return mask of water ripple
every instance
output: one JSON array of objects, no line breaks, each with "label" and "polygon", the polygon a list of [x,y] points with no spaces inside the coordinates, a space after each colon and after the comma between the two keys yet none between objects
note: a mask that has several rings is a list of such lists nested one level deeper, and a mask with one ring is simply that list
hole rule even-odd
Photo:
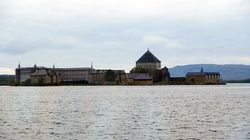
[{"label": "water ripple", "polygon": [[150,139],[157,139],[161,140],[166,139],[184,140],[217,139],[250,139],[250,85],[229,86],[157,86],[107,87],[103,86],[69,87],[18,87],[0,88],[0,139],[54,139],[58,140],[65,139],[121,139],[125,140]]}]

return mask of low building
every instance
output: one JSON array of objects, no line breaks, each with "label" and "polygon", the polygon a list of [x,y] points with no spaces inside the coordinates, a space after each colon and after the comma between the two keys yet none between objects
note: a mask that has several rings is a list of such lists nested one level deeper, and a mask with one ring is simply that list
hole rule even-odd
[{"label": "low building", "polygon": [[16,75],[16,82],[22,83],[30,79],[30,75],[36,71],[37,70],[46,69],[48,68],[42,67],[37,67],[35,64],[34,67],[27,67],[21,68],[20,64],[19,62],[18,69],[17,67],[15,71]]},{"label": "low building", "polygon": [[[107,83],[122,84],[126,84],[126,74],[124,70],[119,70],[103,69],[93,69],[90,74],[90,83],[93,84],[103,84]],[[111,80],[107,79],[107,73],[108,71],[112,72],[114,74],[112,79],[111,77]],[[106,79],[105,77],[106,74]]]},{"label": "low building", "polygon": [[220,77],[220,73],[218,72],[204,72],[203,68],[202,67],[200,72],[189,72],[186,74],[187,84],[220,84],[221,79]]},{"label": "low building", "polygon": [[54,71],[52,70],[46,69],[42,69],[44,70],[38,70],[31,74],[30,77],[31,85],[59,85],[59,84],[61,81],[60,75]]},{"label": "low building", "polygon": [[127,84],[130,85],[149,85],[153,84],[153,80],[149,75],[148,73],[128,73],[127,76]]}]

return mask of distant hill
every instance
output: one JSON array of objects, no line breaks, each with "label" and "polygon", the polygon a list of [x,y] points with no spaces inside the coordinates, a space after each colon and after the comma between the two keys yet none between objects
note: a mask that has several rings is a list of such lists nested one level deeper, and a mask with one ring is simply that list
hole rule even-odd
[{"label": "distant hill", "polygon": [[0,75],[0,85],[14,85],[15,83],[15,75]]},{"label": "distant hill", "polygon": [[221,76],[223,80],[242,80],[249,79],[250,77],[250,65],[246,65],[230,64],[223,65],[209,64],[193,64],[189,65],[177,66],[173,68],[171,68],[169,69],[171,76],[175,77],[184,76],[185,76],[187,72],[196,72],[200,71],[200,68],[203,67],[205,72],[220,72]]}]

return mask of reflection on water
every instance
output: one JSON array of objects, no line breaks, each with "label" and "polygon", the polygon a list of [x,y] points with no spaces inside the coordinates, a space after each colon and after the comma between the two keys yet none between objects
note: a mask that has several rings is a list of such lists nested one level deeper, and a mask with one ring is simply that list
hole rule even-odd
[{"label": "reflection on water", "polygon": [[250,85],[206,86],[131,86],[133,87],[123,86],[118,87],[112,86],[56,87],[0,87],[0,139],[74,139],[132,139],[136,140],[143,139],[250,139]]}]

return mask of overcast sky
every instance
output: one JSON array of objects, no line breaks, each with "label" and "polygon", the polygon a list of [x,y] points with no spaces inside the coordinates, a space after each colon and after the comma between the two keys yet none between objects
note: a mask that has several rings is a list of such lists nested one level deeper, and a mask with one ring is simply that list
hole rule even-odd
[{"label": "overcast sky", "polygon": [[135,61],[149,48],[162,62],[163,66],[173,67],[177,65],[201,63],[232,64],[250,64],[250,0],[69,0],[0,0],[0,73],[14,73],[13,69],[17,66],[20,60],[22,67],[33,66],[35,63],[40,66],[52,67],[53,63],[58,67],[90,67],[92,60],[95,68],[108,68],[129,70],[135,66]]}]

